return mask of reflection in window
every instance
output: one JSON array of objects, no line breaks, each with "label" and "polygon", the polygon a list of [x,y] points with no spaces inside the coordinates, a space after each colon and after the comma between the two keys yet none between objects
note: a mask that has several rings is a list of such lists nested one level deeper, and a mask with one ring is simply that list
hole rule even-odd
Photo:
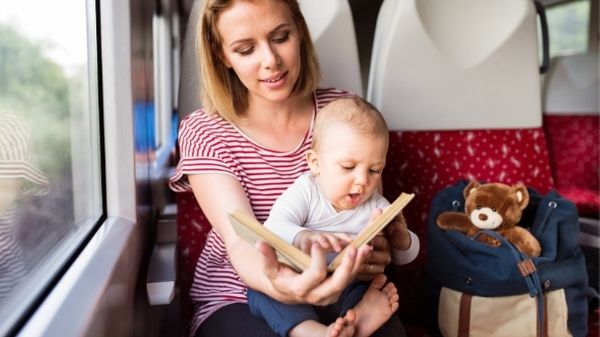
[{"label": "reflection in window", "polygon": [[550,7],[546,11],[549,33],[549,38],[550,56],[577,54],[586,52],[588,48],[590,9],[590,0],[580,0]]},{"label": "reflection in window", "polygon": [[96,41],[95,34],[87,28],[94,27],[95,18],[85,2],[77,0],[59,0],[47,2],[25,0],[17,2],[3,2],[0,20],[0,315],[0,336],[4,334],[49,283],[99,218],[102,210],[99,166],[98,119],[95,51],[88,51],[88,41]]}]

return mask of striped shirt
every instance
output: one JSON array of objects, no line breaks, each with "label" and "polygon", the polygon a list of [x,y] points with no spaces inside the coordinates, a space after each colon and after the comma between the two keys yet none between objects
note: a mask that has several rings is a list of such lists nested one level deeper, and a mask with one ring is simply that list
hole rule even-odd
[{"label": "striped shirt", "polygon": [[[191,187],[186,176],[190,174],[207,173],[229,174],[238,180],[246,193],[256,218],[263,223],[268,216],[271,208],[277,197],[303,173],[308,169],[305,158],[305,153],[310,147],[312,139],[312,124],[301,143],[294,150],[287,152],[276,151],[263,147],[251,139],[235,126],[219,117],[209,116],[204,110],[198,110],[188,116],[182,121],[179,134],[180,160],[170,182],[171,189],[177,192],[191,191]],[[246,287],[231,265],[223,241],[212,228],[208,235],[206,244],[198,260],[194,274],[194,280],[189,294],[196,307],[191,328],[191,335],[195,332],[204,319],[223,306],[238,302],[246,303]],[[316,109],[315,114],[325,105],[336,98],[350,95],[346,92],[334,89],[317,89],[313,96]]]}]

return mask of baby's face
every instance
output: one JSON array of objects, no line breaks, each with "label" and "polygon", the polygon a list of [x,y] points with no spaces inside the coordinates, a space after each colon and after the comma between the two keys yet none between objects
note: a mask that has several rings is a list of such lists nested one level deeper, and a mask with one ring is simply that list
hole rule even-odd
[{"label": "baby's face", "polygon": [[362,134],[346,124],[337,123],[334,125],[328,126],[315,155],[316,165],[311,165],[312,172],[316,174],[318,183],[327,198],[337,211],[352,209],[361,204],[373,195],[380,183],[382,174],[386,161],[387,144],[384,137],[366,135]]}]

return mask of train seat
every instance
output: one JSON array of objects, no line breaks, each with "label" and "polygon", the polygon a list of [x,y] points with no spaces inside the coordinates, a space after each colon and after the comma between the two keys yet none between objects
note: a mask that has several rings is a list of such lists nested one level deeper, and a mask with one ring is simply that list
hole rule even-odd
[{"label": "train seat", "polygon": [[548,73],[545,80],[544,105],[544,126],[548,140],[551,160],[556,188],[561,194],[575,203],[581,216],[586,217],[598,218],[600,207],[600,187],[599,183],[600,161],[600,147],[599,143],[600,125],[598,62],[598,53],[586,53],[566,56],[560,56],[553,59]]},{"label": "train seat", "polygon": [[390,145],[383,186],[385,195],[391,200],[402,192],[414,192],[417,196],[404,212],[409,228],[421,238],[421,251],[416,261],[406,266],[390,268],[391,277],[398,283],[401,296],[399,313],[405,323],[410,336],[426,335],[431,326],[424,303],[424,264],[427,252],[426,222],[431,201],[435,193],[461,179],[476,179],[510,184],[521,182],[543,193],[549,192],[553,185],[545,135],[542,128],[542,116],[537,54],[536,10],[532,0],[516,0],[497,2],[473,0],[384,0],[377,19],[367,92],[367,99],[381,110],[390,128]]},{"label": "train seat", "polygon": [[[330,0],[326,1],[312,0],[299,0],[300,4],[313,40],[319,59],[323,76],[321,87],[330,86],[346,90],[363,96],[363,88],[354,26],[350,6],[347,0]],[[176,193],[177,217],[177,253],[178,285],[183,298],[184,306],[184,316],[188,314],[189,308],[185,309],[185,299],[192,283],[195,265],[210,229],[210,225],[197,203],[192,193]],[[193,5],[187,26],[182,47],[182,60],[178,102],[179,114],[181,118],[197,109],[201,106],[198,83],[199,79],[195,53],[195,29],[202,4],[202,0],[196,0]]]}]

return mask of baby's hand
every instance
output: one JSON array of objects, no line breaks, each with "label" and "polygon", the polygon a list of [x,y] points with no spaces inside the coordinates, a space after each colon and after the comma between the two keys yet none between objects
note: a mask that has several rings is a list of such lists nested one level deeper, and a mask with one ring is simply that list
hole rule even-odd
[{"label": "baby's hand", "polygon": [[338,253],[347,245],[352,241],[352,237],[346,233],[328,232],[315,231],[305,230],[298,233],[294,239],[293,244],[304,252],[310,254],[312,245],[317,244],[326,252],[334,252]]},{"label": "baby's hand", "polygon": [[409,248],[411,244],[410,234],[407,227],[406,220],[401,212],[385,227],[384,231],[393,248],[400,250],[405,250]]}]

